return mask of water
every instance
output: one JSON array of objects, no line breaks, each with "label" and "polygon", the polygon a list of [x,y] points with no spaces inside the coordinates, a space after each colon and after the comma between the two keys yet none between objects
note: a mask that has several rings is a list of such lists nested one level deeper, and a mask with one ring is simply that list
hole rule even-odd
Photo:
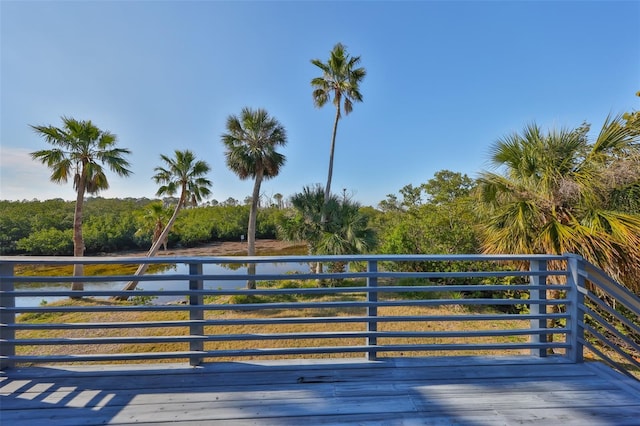
[{"label": "water", "polygon": [[[16,283],[16,290],[33,291],[33,296],[16,298],[16,307],[32,307],[59,300],[67,299],[69,297],[38,296],[38,291],[70,290],[70,283],[57,284],[53,283]],[[289,272],[309,272],[309,265],[305,263],[274,263],[272,264],[257,264],[256,269],[256,274],[285,274]],[[188,290],[188,281],[143,281],[138,284],[137,288],[141,290]],[[246,274],[246,266],[211,264],[203,264],[203,274],[240,275]],[[218,281],[204,281],[204,289],[241,289],[246,287],[246,280],[222,280]],[[126,283],[119,281],[113,282],[91,283],[84,283],[85,290],[121,290]],[[181,274],[188,274],[188,266],[184,264],[177,264],[162,272],[155,273],[152,275]],[[159,296],[151,302],[155,304],[162,304],[184,300],[184,297],[176,296]]]}]

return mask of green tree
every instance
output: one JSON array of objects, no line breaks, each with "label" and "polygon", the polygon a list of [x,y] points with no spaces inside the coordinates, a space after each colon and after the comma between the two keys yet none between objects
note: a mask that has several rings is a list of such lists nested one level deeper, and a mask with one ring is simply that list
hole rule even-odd
[{"label": "green tree", "polygon": [[469,196],[473,187],[474,183],[467,175],[447,170],[440,170],[434,174],[434,178],[422,185],[422,189],[428,194],[430,203],[435,204],[441,204],[450,202],[460,198]]},{"label": "green tree", "polygon": [[[476,219],[473,212],[470,194],[472,182],[466,175],[446,170],[435,172],[434,178],[416,188],[408,184],[400,190],[404,200],[400,203],[395,195],[389,194],[387,205],[395,208],[387,208],[377,220],[376,226],[380,236],[380,252],[391,254],[466,254],[479,252],[478,239],[475,229]],[[391,266],[396,267],[400,266],[415,271],[438,270],[444,266],[440,263],[416,262]],[[426,201],[422,203],[422,193],[416,192],[418,188],[426,193]],[[472,269],[473,264],[464,266]]]},{"label": "green tree", "polygon": [[[276,151],[276,147],[287,145],[286,131],[283,126],[264,109],[255,110],[245,107],[241,112],[240,116],[230,115],[226,122],[227,133],[222,135],[222,141],[226,148],[225,156],[227,167],[243,180],[250,178],[255,179],[251,199],[251,207],[247,232],[248,256],[255,256],[255,248],[256,222],[262,181],[277,176],[285,161],[285,156]],[[246,285],[250,289],[255,288],[255,280],[249,280]],[[255,274],[255,264],[249,264],[249,274]]]},{"label": "green tree", "polygon": [[332,101],[336,109],[336,113],[333,127],[329,163],[327,183],[324,189],[324,198],[327,202],[330,198],[336,135],[342,108],[347,116],[352,111],[354,102],[362,102],[362,96],[359,85],[366,75],[366,70],[362,67],[357,67],[360,63],[360,56],[353,57],[348,54],[344,45],[337,43],[334,47],[326,64],[317,58],[310,61],[322,71],[322,76],[313,78],[311,82],[313,89],[312,95],[315,107],[321,108],[328,102]]},{"label": "green tree", "polygon": [[[159,166],[154,169],[156,173],[153,177],[154,182],[161,185],[156,193],[157,196],[180,194],[172,215],[159,237],[152,245],[146,257],[155,256],[174,225],[180,211],[183,207],[189,205],[194,206],[203,199],[210,195],[211,181],[204,177],[210,171],[210,167],[206,162],[196,159],[195,155],[189,150],[181,151],[176,149],[174,158],[164,155],[160,156],[166,167]],[[141,264],[136,271],[135,276],[143,275],[148,268],[148,264]],[[123,290],[127,291],[136,289],[137,281],[128,282]]]},{"label": "green tree", "polygon": [[[73,229],[74,256],[83,256],[85,250],[82,232],[83,210],[84,197],[86,193],[95,194],[102,190],[109,189],[109,184],[103,166],[104,165],[119,176],[127,176],[132,172],[128,169],[129,163],[124,157],[131,151],[121,148],[116,148],[117,138],[113,133],[101,130],[90,121],[81,121],[68,117],[62,117],[63,127],[47,126],[31,126],[37,134],[43,137],[46,142],[55,147],[49,150],[41,150],[31,153],[32,158],[48,166],[52,171],[50,179],[56,183],[66,183],[71,177],[76,195]],[[83,276],[83,265],[77,263],[74,267],[74,276]],[[83,290],[83,285],[80,281],[72,284],[72,290]]]},{"label": "green tree", "polygon": [[612,207],[612,198],[620,188],[640,183],[640,170],[638,134],[617,117],[607,119],[594,141],[590,142],[587,137],[588,125],[572,130],[565,129],[544,133],[535,124],[526,127],[521,134],[516,133],[500,139],[493,145],[491,161],[501,172],[483,172],[479,179],[477,207],[484,218],[481,226],[483,247],[486,253],[547,253],[558,254],[570,252],[579,254],[634,290],[640,290],[640,214],[621,211]]}]

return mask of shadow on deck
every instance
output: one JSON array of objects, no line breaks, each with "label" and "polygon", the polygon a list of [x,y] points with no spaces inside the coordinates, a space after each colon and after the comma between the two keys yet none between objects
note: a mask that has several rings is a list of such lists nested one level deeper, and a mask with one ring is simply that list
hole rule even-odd
[{"label": "shadow on deck", "polygon": [[244,425],[342,425],[346,424],[507,425],[517,424],[610,425],[637,425],[640,421],[640,384],[599,363],[569,363],[565,358],[509,357],[390,358],[378,361],[348,360],[296,360],[213,363],[194,368],[174,364],[53,367],[32,367],[5,371],[0,376],[0,422],[4,425],[79,425],[144,423],[182,425],[205,424]]}]

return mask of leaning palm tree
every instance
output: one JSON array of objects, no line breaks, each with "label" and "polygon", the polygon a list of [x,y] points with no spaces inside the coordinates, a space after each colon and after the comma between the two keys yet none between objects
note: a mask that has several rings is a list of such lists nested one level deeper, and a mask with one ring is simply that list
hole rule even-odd
[{"label": "leaning palm tree", "polygon": [[[107,131],[102,131],[90,121],[81,121],[68,117],[62,117],[63,127],[47,126],[30,126],[48,143],[54,146],[54,149],[36,151],[31,153],[32,158],[40,161],[52,170],[51,181],[58,183],[66,183],[71,176],[76,196],[73,229],[74,256],[83,256],[85,250],[82,230],[84,197],[86,193],[93,194],[110,187],[102,165],[105,165],[119,176],[130,176],[129,162],[123,157],[131,151],[121,148],[116,148],[117,136]],[[83,264],[75,264],[74,269],[74,276],[84,276]],[[75,281],[72,285],[72,290],[84,290],[83,283]]]},{"label": "leaning palm tree", "polygon": [[[172,196],[179,191],[180,195],[171,217],[164,228],[147,253],[147,257],[154,257],[168,236],[182,208],[187,205],[195,206],[199,202],[210,195],[210,187],[212,183],[204,176],[210,171],[210,167],[206,162],[197,160],[194,154],[188,150],[183,151],[175,150],[175,159],[164,155],[159,156],[166,163],[166,167],[156,167],[153,179],[156,183],[161,185],[155,195],[160,196]],[[138,281],[129,281],[123,289],[124,291],[135,290]],[[136,276],[143,275],[148,268],[148,264],[141,264],[135,273]]]},{"label": "leaning palm tree", "polygon": [[640,183],[640,150],[638,134],[625,125],[620,117],[607,119],[594,142],[590,143],[587,137],[588,125],[574,130],[563,130],[543,133],[537,125],[528,126],[522,134],[515,134],[499,140],[493,147],[491,160],[494,166],[501,168],[500,172],[483,172],[478,181],[479,210],[485,219],[482,229],[484,251],[488,253],[544,253],[559,254],[570,252],[579,254],[634,290],[640,290],[640,216],[639,212],[623,211],[616,207],[615,196],[627,188],[639,187]]},{"label": "leaning palm tree", "polygon": [[354,102],[362,102],[362,96],[359,85],[366,75],[366,70],[362,67],[358,67],[360,60],[360,56],[353,57],[348,54],[344,45],[337,43],[334,47],[326,64],[317,58],[310,61],[322,71],[322,76],[311,79],[313,89],[312,95],[315,106],[321,108],[328,102],[332,100],[336,109],[336,113],[333,127],[329,163],[327,183],[325,187],[324,197],[327,201],[331,192],[331,186],[336,136],[342,108],[347,116],[352,111]]},{"label": "leaning palm tree", "polygon": [[[247,107],[243,108],[239,117],[234,115],[229,116],[227,120],[227,133],[222,135],[222,141],[226,148],[225,154],[227,166],[243,180],[252,177],[254,181],[247,234],[248,250],[248,256],[255,256],[255,240],[258,203],[260,195],[260,189],[262,181],[277,176],[285,161],[285,156],[276,151],[277,146],[285,146],[287,142],[286,133],[284,127],[264,109],[255,110]],[[247,283],[247,288],[255,289],[255,281],[250,279]],[[249,264],[249,275],[255,274],[255,264]]]}]

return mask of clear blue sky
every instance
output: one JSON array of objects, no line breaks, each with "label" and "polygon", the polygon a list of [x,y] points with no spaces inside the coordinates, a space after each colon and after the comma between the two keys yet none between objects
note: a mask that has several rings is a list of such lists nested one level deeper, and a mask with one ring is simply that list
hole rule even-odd
[{"label": "clear blue sky", "polygon": [[340,193],[344,187],[360,203],[373,206],[406,185],[426,182],[438,170],[447,169],[474,176],[487,167],[488,148],[495,140],[534,121],[545,128],[579,126],[584,120],[599,128],[607,115],[639,109],[640,71],[640,1],[594,1],[471,1],[248,2],[194,1],[1,1],[0,200],[74,198],[73,186],[50,183],[48,168],[30,159],[29,152],[50,147],[28,125],[61,125],[61,115],[91,120],[99,127],[117,134],[120,146],[130,148],[133,176],[125,180],[109,173],[111,188],[99,194],[104,197],[154,197],[157,187],[151,179],[161,154],[171,155],[175,149],[190,149],[211,165],[212,199],[223,201],[230,197],[243,201],[251,192],[252,181],[241,181],[226,168],[221,137],[229,114],[238,114],[244,106],[265,108],[287,128],[289,144],[282,150],[288,160],[278,177],[264,183],[262,193],[292,195],[306,184],[325,183],[334,110],[331,104],[317,110],[312,103],[310,80],[321,73],[309,61],[315,57],[325,61],[336,41],[344,43],[352,55],[360,55],[368,74],[361,87],[364,99],[339,125],[332,188]]}]

